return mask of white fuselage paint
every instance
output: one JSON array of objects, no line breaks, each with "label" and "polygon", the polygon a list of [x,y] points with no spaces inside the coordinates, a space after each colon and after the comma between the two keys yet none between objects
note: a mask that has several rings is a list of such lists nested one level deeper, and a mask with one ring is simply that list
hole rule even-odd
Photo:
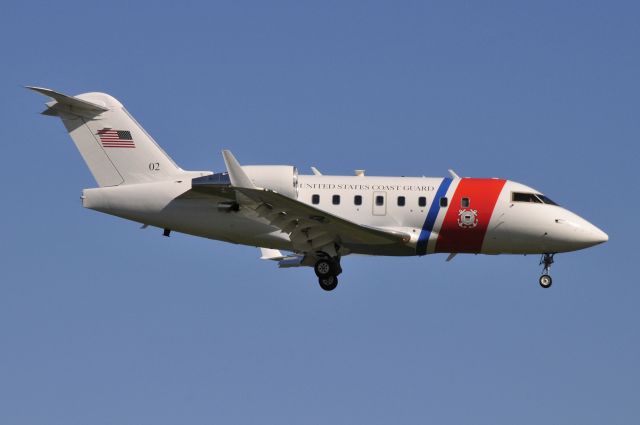
[{"label": "white fuselage paint", "polygon": [[[359,247],[350,251],[365,254],[403,255],[429,254],[435,252],[468,252],[454,248],[444,251],[436,249],[447,210],[451,208],[464,209],[459,205],[437,208],[432,230],[429,234],[425,252],[416,252],[421,233],[424,237],[425,222],[432,205],[439,203],[436,193],[444,178],[352,176],[299,175],[296,187],[297,200],[359,224],[398,231],[411,235],[411,239],[405,246],[382,252],[374,247]],[[191,177],[200,177],[203,173],[185,174],[180,180],[145,183],[83,190],[83,205],[88,208],[142,223],[202,237],[240,244],[286,250],[294,250],[287,234],[259,219],[246,216],[241,212],[225,211],[218,208],[218,204],[229,200],[222,198],[218,200],[210,196],[179,198],[191,188]],[[507,180],[499,193],[490,217],[478,217],[486,227],[477,253],[494,254],[506,253],[517,254],[551,253],[578,250],[606,241],[608,236],[595,226],[563,207],[539,203],[512,202],[512,192],[540,193],[532,188]],[[446,193],[447,199],[452,200],[461,179],[453,179]],[[381,206],[376,204],[376,196],[382,196],[384,200]],[[363,197],[360,206],[354,203],[355,196]],[[419,197],[427,198],[424,207],[419,204]],[[319,203],[313,204],[313,195],[319,195]],[[398,197],[404,197],[404,205],[398,205]],[[340,196],[339,203],[334,204],[334,196]]]}]

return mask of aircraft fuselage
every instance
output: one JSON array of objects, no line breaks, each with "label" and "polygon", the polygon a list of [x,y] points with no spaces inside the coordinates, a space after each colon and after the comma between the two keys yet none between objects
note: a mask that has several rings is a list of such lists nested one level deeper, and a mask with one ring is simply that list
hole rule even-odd
[{"label": "aircraft fuselage", "polygon": [[[412,237],[404,246],[352,246],[350,252],[364,254],[410,256],[436,253],[533,254],[565,252],[586,248],[608,240],[607,235],[595,226],[563,207],[545,202],[538,191],[513,181],[501,179],[299,175],[294,189],[298,201],[362,225],[404,232]],[[228,199],[192,198],[179,199],[180,195],[191,189],[191,179],[184,178],[170,182],[156,182],[84,190],[84,207],[151,225],[207,238],[248,245],[295,251],[287,235],[263,220],[243,215],[225,208]]]}]

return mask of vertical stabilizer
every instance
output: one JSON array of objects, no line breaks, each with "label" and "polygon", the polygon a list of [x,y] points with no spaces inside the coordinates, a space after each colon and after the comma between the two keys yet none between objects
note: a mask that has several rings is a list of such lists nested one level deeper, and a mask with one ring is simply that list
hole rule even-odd
[{"label": "vertical stabilizer", "polygon": [[52,98],[43,114],[60,117],[68,132],[100,187],[149,182],[171,179],[183,172],[126,110],[121,103],[106,93],[87,93],[76,96],[69,96],[47,89],[35,87],[26,87]]}]

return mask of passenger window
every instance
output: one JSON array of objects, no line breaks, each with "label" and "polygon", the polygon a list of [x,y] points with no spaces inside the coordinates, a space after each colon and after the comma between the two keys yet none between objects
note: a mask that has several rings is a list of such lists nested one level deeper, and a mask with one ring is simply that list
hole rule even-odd
[{"label": "passenger window", "polygon": [[418,205],[421,207],[425,207],[427,202],[426,201],[426,197],[422,196],[418,198]]},{"label": "passenger window", "polygon": [[375,199],[375,204],[378,206],[383,206],[384,204],[384,196],[378,195]]},{"label": "passenger window", "polygon": [[339,205],[340,203],[340,195],[333,195],[332,198],[332,204],[335,205]]},{"label": "passenger window", "polygon": [[461,199],[461,207],[464,208],[468,208],[470,206],[470,202],[469,198],[465,198],[467,197]]},{"label": "passenger window", "polygon": [[314,194],[313,196],[312,194],[312,204],[316,205],[319,204],[320,200],[320,196],[318,194]]},{"label": "passenger window", "polygon": [[354,198],[354,204],[357,205],[362,205],[362,196],[360,195],[355,195]]},{"label": "passenger window", "polygon": [[440,200],[440,206],[443,207],[447,207],[448,203],[448,198],[446,197],[441,197]]},{"label": "passenger window", "polygon": [[404,196],[398,196],[397,201],[397,205],[401,207],[406,205],[405,204],[406,200]]}]

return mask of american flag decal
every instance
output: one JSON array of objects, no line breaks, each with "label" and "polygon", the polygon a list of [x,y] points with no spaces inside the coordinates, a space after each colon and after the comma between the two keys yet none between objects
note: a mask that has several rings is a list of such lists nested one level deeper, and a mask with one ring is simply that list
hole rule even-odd
[{"label": "american flag decal", "polygon": [[108,128],[103,128],[105,129],[98,130],[97,134],[103,147],[108,148],[135,148],[135,144],[132,138],[130,131],[122,130],[116,130]]}]

